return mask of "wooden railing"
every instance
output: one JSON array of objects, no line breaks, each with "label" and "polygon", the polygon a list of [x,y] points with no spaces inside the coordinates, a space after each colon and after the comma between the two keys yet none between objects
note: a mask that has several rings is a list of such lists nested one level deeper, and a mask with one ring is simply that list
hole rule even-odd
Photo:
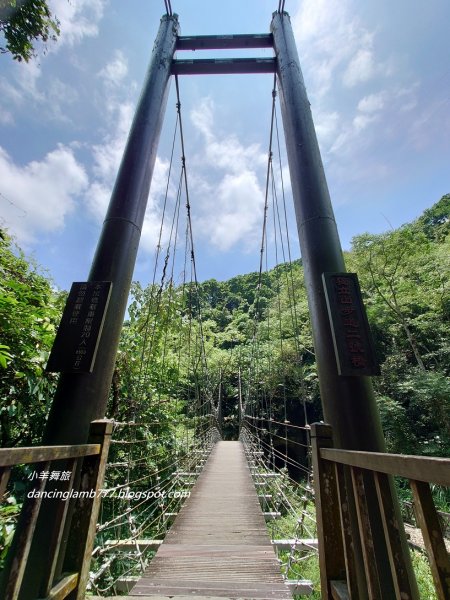
[{"label": "wooden railing", "polygon": [[[369,598],[382,598],[382,577],[392,576],[396,600],[417,599],[417,586],[410,569],[402,522],[393,506],[391,476],[398,476],[408,479],[413,495],[417,522],[421,529],[438,598],[442,600],[450,600],[450,560],[446,548],[438,516],[430,490],[430,483],[450,487],[450,459],[333,449],[332,429],[328,424],[313,424],[311,432],[321,578],[321,593],[324,600],[330,599],[359,598],[358,579],[353,551],[357,545],[361,547],[367,589],[364,594]],[[389,559],[390,574],[385,572],[377,559],[366,488],[374,485]],[[353,527],[348,506],[353,503],[356,508],[358,540],[352,538]]]},{"label": "wooden railing", "polygon": [[[88,444],[68,446],[49,446],[0,449],[0,501],[4,496],[11,471],[15,465],[32,464],[36,470],[31,473],[32,483],[23,506],[13,544],[7,558],[0,591],[0,596],[6,600],[15,600],[20,597],[36,596],[35,592],[27,593],[28,584],[26,574],[34,535],[44,498],[51,499],[50,527],[45,547],[40,549],[46,558],[44,570],[39,569],[39,598],[55,600],[71,599],[83,600],[88,579],[90,559],[94,542],[97,519],[101,498],[101,487],[103,482],[113,423],[105,420],[91,422]],[[45,499],[44,505],[48,511],[49,502]]]}]

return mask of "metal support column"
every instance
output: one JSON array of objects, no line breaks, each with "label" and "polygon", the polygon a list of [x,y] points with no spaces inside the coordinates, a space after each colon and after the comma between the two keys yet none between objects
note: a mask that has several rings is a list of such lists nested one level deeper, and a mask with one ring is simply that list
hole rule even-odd
[{"label": "metal support column", "polygon": [[164,15],[155,42],[147,77],[130,132],[89,276],[89,281],[113,281],[112,292],[93,372],[89,374],[63,374],[51,408],[43,443],[83,443],[87,438],[90,421],[104,417],[115,363],[116,355],[143,223],[167,99],[171,65],[174,54],[178,31],[178,16]]},{"label": "metal support column", "polygon": [[[281,107],[296,216],[308,299],[324,417],[333,427],[335,447],[356,450],[385,451],[385,444],[378,411],[370,378],[365,376],[338,376],[337,366],[321,274],[328,272],[342,272],[346,270],[310,108],[289,16],[286,12],[275,12],[271,24],[277,63],[277,73]],[[383,538],[374,543],[378,546],[379,567],[385,573],[383,598],[395,597],[389,570],[387,551]],[[374,514],[379,514],[374,490],[372,490]],[[379,519],[379,532],[383,530]]]},{"label": "metal support column", "polygon": [[[156,158],[157,150],[168,94],[172,61],[175,53],[177,37],[179,32],[177,15],[164,15],[161,20],[144,86],[136,111],[89,276],[89,281],[112,281],[112,291],[96,358],[93,373],[62,373],[50,412],[43,441],[47,445],[85,443],[88,437],[90,422],[104,417],[115,364],[116,355],[130,288]],[[42,594],[40,590],[42,566],[46,559],[44,549],[51,533],[54,507],[50,500],[44,500],[39,520],[37,524],[29,557],[20,600],[34,599]]]}]

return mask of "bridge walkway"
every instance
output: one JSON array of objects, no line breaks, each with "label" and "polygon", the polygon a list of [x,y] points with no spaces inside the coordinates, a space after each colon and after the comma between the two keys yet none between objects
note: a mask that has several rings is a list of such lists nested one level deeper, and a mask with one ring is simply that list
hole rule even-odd
[{"label": "bridge walkway", "polygon": [[129,598],[146,597],[195,597],[255,600],[272,599],[280,600],[293,598],[284,583],[275,554],[271,545],[264,518],[241,442],[222,441],[217,443],[188,499],[182,507],[164,541],[142,577],[129,593]]}]

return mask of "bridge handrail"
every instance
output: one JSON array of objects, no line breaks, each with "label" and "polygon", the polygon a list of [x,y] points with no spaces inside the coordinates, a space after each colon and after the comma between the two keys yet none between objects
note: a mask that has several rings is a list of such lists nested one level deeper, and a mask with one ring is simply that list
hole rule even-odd
[{"label": "bridge handrail", "polygon": [[84,444],[80,445],[35,446],[31,447],[5,448],[0,448],[0,467],[10,467],[22,464],[31,464],[52,461],[85,457],[99,454],[101,450],[101,444]]},{"label": "bridge handrail", "polygon": [[[450,486],[450,459],[442,458],[335,449],[333,445],[331,426],[323,423],[312,424],[312,446],[313,472],[316,502],[322,596],[323,600],[358,596],[358,589],[362,584],[353,553],[356,544],[361,546],[365,579],[365,592],[371,597],[383,597],[383,581],[391,576],[396,599],[407,598],[414,600],[419,597],[414,574],[409,566],[409,551],[406,543],[401,517],[392,498],[395,494],[390,476],[398,476],[408,479],[413,495],[417,522],[421,529],[431,568],[437,597],[441,600],[450,599],[450,562],[429,483]],[[374,509],[379,511],[383,525],[383,534],[388,552],[390,574],[386,569],[383,559],[379,559],[375,550],[374,540],[378,532],[372,530],[371,513]],[[352,504],[356,508],[357,522],[350,520],[349,508]]]},{"label": "bridge handrail", "polygon": [[[44,446],[0,449],[0,502],[4,495],[12,467],[23,464],[42,464],[43,471],[33,481],[22,508],[15,536],[7,558],[0,589],[0,595],[6,600],[16,600],[27,586],[27,563],[33,543],[37,547],[42,546],[42,540],[33,541],[37,521],[42,518],[47,528],[46,555],[49,559],[41,565],[39,582],[40,596],[47,600],[54,599],[62,600],[67,597],[76,600],[83,600],[89,575],[89,566],[93,548],[95,532],[107,457],[113,425],[111,421],[100,420],[91,422],[88,444]],[[50,476],[50,464],[58,462],[58,469],[65,468],[67,479],[52,480]],[[57,487],[47,495],[46,485],[51,482]],[[45,510],[41,510],[45,498],[51,499]]]},{"label": "bridge handrail", "polygon": [[322,459],[350,466],[357,467],[391,475],[403,477],[408,479],[432,483],[444,486],[450,486],[450,459],[444,458],[410,455],[369,452],[345,450],[327,448],[319,450]]}]

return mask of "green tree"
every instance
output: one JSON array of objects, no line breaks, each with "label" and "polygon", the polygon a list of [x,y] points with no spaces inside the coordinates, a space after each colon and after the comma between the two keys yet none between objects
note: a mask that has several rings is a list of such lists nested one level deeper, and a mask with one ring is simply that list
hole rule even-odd
[{"label": "green tree", "polygon": [[384,330],[401,328],[407,342],[405,353],[411,353],[419,369],[426,370],[423,354],[427,350],[418,340],[418,331],[425,314],[430,313],[431,300],[440,285],[434,286],[439,267],[436,263],[434,249],[423,233],[413,226],[405,226],[397,230],[379,235],[365,234],[354,237],[352,244],[352,255],[348,261],[360,275],[363,287],[368,298],[369,312],[376,313],[376,319],[383,319]]},{"label": "green tree", "polygon": [[43,372],[47,361],[55,333],[55,328],[60,319],[63,297],[54,291],[50,281],[38,271],[37,267],[29,262],[20,250],[6,234],[2,233],[0,239],[0,395],[1,399],[0,410],[1,446],[26,445],[40,441],[43,427],[56,381],[55,375]]},{"label": "green tree", "polygon": [[11,53],[14,59],[27,62],[36,55],[35,44],[40,40],[45,43],[51,40],[55,42],[60,32],[58,19],[53,16],[46,0],[0,0],[0,31],[3,35],[5,42],[0,48],[0,53]]},{"label": "green tree", "polygon": [[398,452],[448,455],[450,419],[450,342],[450,239],[448,227],[450,215],[450,196],[446,195],[415,221],[398,229],[380,235],[364,234],[353,239],[353,248],[346,258],[348,269],[358,272],[378,355],[382,368],[382,376],[374,380],[382,421],[389,449]]},{"label": "green tree", "polygon": [[435,241],[442,241],[450,232],[450,194],[446,194],[436,203],[429,209],[425,210],[422,216],[418,219],[417,223],[421,227],[428,238]]}]

